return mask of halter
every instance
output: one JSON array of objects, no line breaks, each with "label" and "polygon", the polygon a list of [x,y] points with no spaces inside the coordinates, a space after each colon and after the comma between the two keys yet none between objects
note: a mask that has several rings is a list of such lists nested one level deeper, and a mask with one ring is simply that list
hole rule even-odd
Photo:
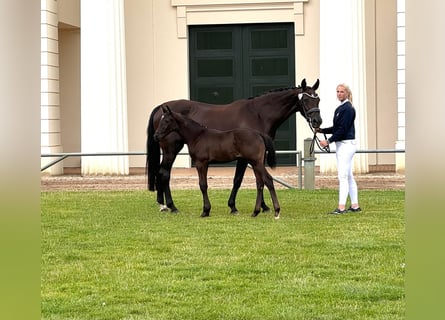
[{"label": "halter", "polygon": [[[301,102],[303,111],[303,115],[307,121],[309,126],[311,130],[314,134],[311,144],[310,149],[310,153],[311,155],[314,151],[314,147],[315,143],[317,144],[318,148],[322,151],[329,153],[330,149],[329,144],[325,147],[321,147],[320,144],[320,140],[317,135],[317,133],[314,129],[312,125],[311,119],[307,116],[315,112],[320,112],[320,109],[316,107],[306,110],[304,102],[302,99],[304,94],[305,95],[312,99],[314,99],[318,98],[318,97],[317,93],[312,95],[305,92],[298,94],[298,98]],[[325,140],[327,140],[327,136],[323,132]]]},{"label": "halter", "polygon": [[299,93],[298,96],[299,101],[301,101],[303,108],[303,115],[310,125],[311,127],[311,121],[308,115],[315,112],[319,112],[320,110],[319,108],[315,107],[308,110],[306,110],[304,102],[302,99],[304,95],[305,95],[312,99],[317,99],[318,97],[318,95],[314,94],[315,95],[311,95],[305,92],[303,93]]}]

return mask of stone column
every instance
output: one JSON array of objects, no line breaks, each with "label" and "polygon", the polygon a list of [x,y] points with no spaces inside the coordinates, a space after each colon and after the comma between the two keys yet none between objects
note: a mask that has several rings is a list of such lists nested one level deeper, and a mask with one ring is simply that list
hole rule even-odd
[{"label": "stone column", "polygon": [[[397,140],[395,146],[396,149],[405,149],[405,0],[397,0],[397,69],[398,77],[397,75],[398,91],[397,95],[398,97],[398,127]],[[396,172],[403,173],[405,172],[405,153],[396,153]]]},{"label": "stone column", "polygon": [[[358,149],[367,149],[366,98],[366,71],[365,48],[365,23],[364,0],[320,0],[320,84],[321,110],[324,123],[322,127],[331,126],[335,108],[339,105],[336,95],[336,86],[341,83],[346,83],[351,89],[353,96],[353,104],[356,109],[356,137],[358,144]],[[334,155],[320,155],[320,169],[322,173],[336,172],[336,160]],[[367,154],[357,154],[354,158],[354,173],[368,172]],[[335,150],[335,145],[330,148]]]},{"label": "stone column", "polygon": [[[126,78],[125,47],[124,0],[81,0],[81,152],[86,153],[115,152],[128,152],[127,105]],[[129,173],[129,165],[128,156],[96,156],[96,157],[82,157],[82,174],[87,175],[95,174],[120,175]]]},{"label": "stone column", "polygon": [[[61,137],[60,114],[59,69],[58,30],[58,2],[55,0],[41,0],[41,153],[45,154],[62,152]],[[63,174],[63,165],[60,163],[49,168],[44,172],[54,175]],[[41,158],[41,164],[42,166],[56,159],[48,158]]]}]

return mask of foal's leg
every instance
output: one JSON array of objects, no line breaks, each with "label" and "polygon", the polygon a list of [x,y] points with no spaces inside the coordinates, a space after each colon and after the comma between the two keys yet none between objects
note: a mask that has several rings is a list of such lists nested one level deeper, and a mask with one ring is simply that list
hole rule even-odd
[{"label": "foal's leg", "polygon": [[263,199],[263,195],[264,185],[263,176],[261,172],[261,170],[259,170],[260,165],[254,165],[253,168],[256,180],[257,191],[257,195],[256,200],[254,211],[252,214],[252,217],[256,217],[259,214],[260,210],[261,203]]},{"label": "foal's leg", "polygon": [[203,209],[201,215],[201,217],[207,217],[210,215],[211,205],[208,196],[208,188],[207,179],[208,167],[208,163],[196,162],[196,168],[198,172],[199,182],[199,186],[202,194],[203,202]]},{"label": "foal's leg", "polygon": [[275,219],[279,219],[280,215],[280,207],[276,193],[274,186],[273,179],[272,177],[264,167],[263,178],[263,180],[267,187],[270,193],[272,200],[274,208],[275,213],[274,214]]},{"label": "foal's leg", "polygon": [[[237,160],[237,162],[235,174],[233,181],[233,185],[230,196],[228,200],[228,205],[231,209],[231,213],[233,214],[237,214],[238,213],[238,209],[236,207],[236,199],[237,193],[240,187],[248,164],[246,159],[241,158]],[[265,204],[263,194],[261,196],[261,207],[265,213],[271,209]]]}]

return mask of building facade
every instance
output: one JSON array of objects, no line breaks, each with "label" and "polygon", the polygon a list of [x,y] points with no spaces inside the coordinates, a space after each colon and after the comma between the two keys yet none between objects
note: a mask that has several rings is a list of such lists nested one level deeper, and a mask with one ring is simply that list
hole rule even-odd
[{"label": "building facade", "polygon": [[[228,63],[257,65],[257,73],[276,81],[274,85],[282,85],[284,80],[289,82],[286,86],[298,85],[304,77],[310,85],[320,78],[320,107],[325,127],[332,123],[333,111],[337,105],[335,88],[338,83],[348,83],[353,91],[357,117],[356,124],[359,149],[404,149],[404,1],[370,0],[269,0],[173,0],[167,1],[145,0],[42,0],[42,153],[71,152],[112,152],[145,151],[146,129],[149,116],[154,107],[165,101],[184,98],[205,97],[196,94],[197,80],[194,67],[202,52],[191,45],[195,34],[208,34],[201,40],[217,49],[222,46],[235,58],[221,53],[216,59],[223,67],[204,67],[205,82],[216,83],[226,76],[224,66]],[[141,156],[99,157],[69,158],[47,170],[51,174],[60,174],[71,168],[81,168],[82,174],[128,174],[130,169],[144,167],[145,159]],[[404,155],[370,153],[357,155],[355,166],[358,173],[376,170],[404,170]],[[291,142],[289,149],[303,150],[303,139],[313,136],[305,120],[298,114],[291,118],[288,131],[284,131]],[[321,154],[316,161],[323,173],[335,170],[335,156]],[[228,92],[226,97],[247,98],[253,93],[248,90],[240,90],[241,85],[234,85],[236,93]],[[246,44],[257,36],[265,46],[259,51],[254,51]],[[232,68],[243,84],[252,78],[252,74],[238,74],[250,68]],[[191,162],[188,156],[178,156],[174,166],[190,168]],[[225,34],[233,37],[235,45],[228,50],[225,46]],[[284,33],[291,35],[285,45],[280,47],[279,40]],[[213,53],[203,58],[208,59]]]}]

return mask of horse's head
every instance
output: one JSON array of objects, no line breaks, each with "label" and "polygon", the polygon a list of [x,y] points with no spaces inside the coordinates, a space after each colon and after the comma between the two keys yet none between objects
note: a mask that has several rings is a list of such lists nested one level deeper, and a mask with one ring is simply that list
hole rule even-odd
[{"label": "horse's head", "polygon": [[157,142],[173,131],[177,130],[178,129],[178,125],[171,110],[170,109],[167,105],[162,105],[161,107],[162,111],[162,115],[157,128],[154,134],[154,138]]},{"label": "horse's head", "polygon": [[300,109],[301,114],[302,114],[313,128],[319,128],[322,123],[322,119],[320,115],[320,111],[319,106],[320,99],[316,91],[319,86],[319,78],[312,87],[307,86],[305,78],[301,83],[300,89],[301,91],[298,95],[298,102]]}]

